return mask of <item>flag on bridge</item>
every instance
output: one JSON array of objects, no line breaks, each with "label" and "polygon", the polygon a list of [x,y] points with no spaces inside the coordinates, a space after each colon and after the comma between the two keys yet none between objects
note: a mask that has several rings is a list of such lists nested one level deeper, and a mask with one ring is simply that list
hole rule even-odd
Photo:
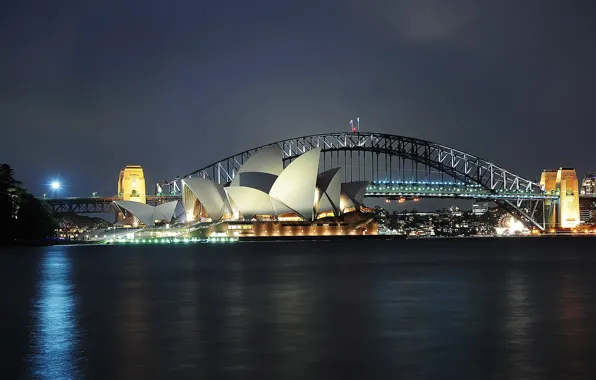
[{"label": "flag on bridge", "polygon": [[350,120],[350,127],[352,131],[352,132],[356,132],[356,128],[354,126],[353,120]]}]

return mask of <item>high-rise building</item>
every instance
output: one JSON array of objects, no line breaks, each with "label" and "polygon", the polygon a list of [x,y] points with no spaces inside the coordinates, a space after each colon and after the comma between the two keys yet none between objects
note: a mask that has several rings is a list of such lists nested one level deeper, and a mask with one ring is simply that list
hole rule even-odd
[{"label": "high-rise building", "polygon": [[596,195],[596,172],[588,172],[584,177],[582,181],[580,192],[581,195]]},{"label": "high-rise building", "polygon": [[583,196],[579,198],[580,216],[580,221],[583,223],[594,223],[594,216],[596,209],[596,197]]},{"label": "high-rise building", "polygon": [[559,202],[558,219],[558,226],[562,228],[576,228],[580,223],[579,198],[579,190],[578,181],[575,169],[571,168],[560,168],[557,172],[556,183],[560,198]]},{"label": "high-rise building", "polygon": [[[543,190],[549,194],[556,194],[557,190],[557,170],[544,170],[541,175],[540,183],[543,188]],[[544,206],[546,228],[554,228],[557,223],[557,202],[550,199],[546,199]]]}]

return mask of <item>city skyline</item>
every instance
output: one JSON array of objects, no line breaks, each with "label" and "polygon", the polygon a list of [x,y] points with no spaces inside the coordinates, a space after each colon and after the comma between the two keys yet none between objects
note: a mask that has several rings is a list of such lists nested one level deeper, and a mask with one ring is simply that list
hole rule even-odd
[{"label": "city skyline", "polygon": [[69,0],[56,5],[28,0],[6,6],[0,17],[4,51],[10,59],[0,62],[0,122],[12,136],[1,140],[2,160],[11,164],[28,189],[41,196],[51,179],[59,177],[69,195],[114,192],[118,171],[130,163],[144,166],[148,184],[181,175],[238,152],[281,139],[319,133],[349,131],[349,122],[360,116],[360,130],[423,138],[475,154],[534,181],[544,168],[575,167],[580,177],[595,167],[585,156],[596,133],[589,128],[595,120],[590,108],[596,81],[593,69],[596,58],[590,42],[595,33],[590,20],[594,5],[566,6],[558,2],[470,4],[460,1],[447,5],[440,1],[300,2],[248,4],[236,1],[232,5],[181,3],[175,6],[161,6],[155,1],[143,2],[142,8],[128,0],[91,7]]}]

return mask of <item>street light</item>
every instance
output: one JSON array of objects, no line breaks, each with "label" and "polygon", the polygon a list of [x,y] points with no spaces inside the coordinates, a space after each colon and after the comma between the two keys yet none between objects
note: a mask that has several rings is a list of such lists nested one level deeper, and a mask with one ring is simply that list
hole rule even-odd
[{"label": "street light", "polygon": [[53,191],[56,191],[60,189],[61,187],[61,185],[59,181],[55,180],[51,182],[50,186]]}]

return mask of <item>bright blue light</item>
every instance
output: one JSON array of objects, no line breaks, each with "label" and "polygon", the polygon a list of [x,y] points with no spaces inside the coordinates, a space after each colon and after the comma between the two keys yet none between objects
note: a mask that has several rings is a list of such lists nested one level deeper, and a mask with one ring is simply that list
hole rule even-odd
[{"label": "bright blue light", "polygon": [[50,183],[50,186],[53,191],[54,190],[58,190],[62,187],[61,186],[60,182],[59,182],[55,180]]}]

